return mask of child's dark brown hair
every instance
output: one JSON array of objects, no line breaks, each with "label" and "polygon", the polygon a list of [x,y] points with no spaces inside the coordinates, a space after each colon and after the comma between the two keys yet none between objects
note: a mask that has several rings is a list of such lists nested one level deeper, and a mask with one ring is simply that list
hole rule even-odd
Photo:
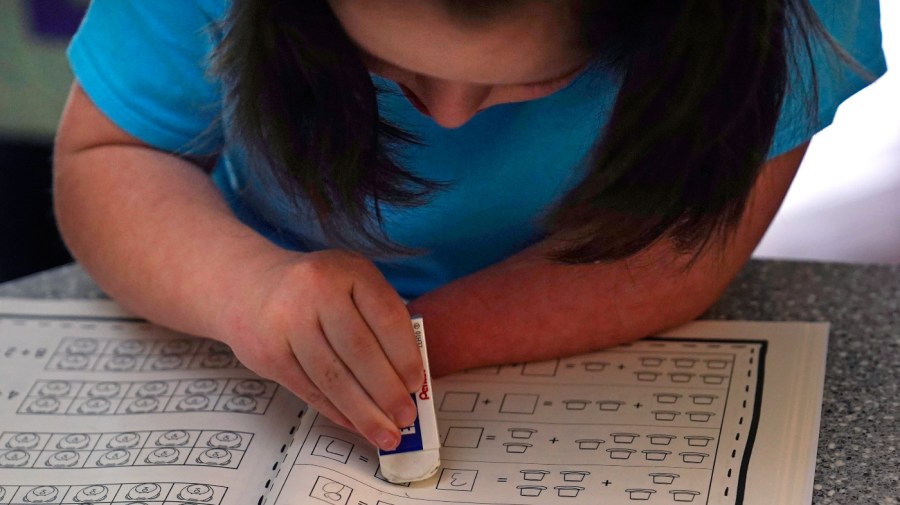
[{"label": "child's dark brown hair", "polygon": [[[583,43],[596,55],[595,62],[621,73],[622,83],[609,123],[600,134],[589,157],[585,178],[548,215],[545,232],[569,238],[568,246],[553,257],[564,262],[612,261],[630,256],[662,238],[670,238],[680,251],[696,253],[714,237],[725,238],[738,222],[768,152],[790,76],[791,57],[810,53],[811,39],[826,36],[807,0],[561,0],[580,21]],[[386,239],[378,226],[380,205],[413,206],[423,204],[441,185],[415,176],[403,168],[397,149],[417,139],[379,118],[374,86],[356,48],[324,0],[234,0],[216,56],[216,68],[225,83],[236,131],[249,152],[270,168],[289,195],[311,203],[328,235],[342,246],[374,252],[400,252],[404,250]],[[449,13],[463,21],[498,15],[529,1],[441,0]]]}]

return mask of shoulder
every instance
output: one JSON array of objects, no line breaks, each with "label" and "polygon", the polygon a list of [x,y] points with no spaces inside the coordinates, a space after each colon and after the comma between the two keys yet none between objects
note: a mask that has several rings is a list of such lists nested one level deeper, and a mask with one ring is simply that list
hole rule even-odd
[{"label": "shoulder", "polygon": [[189,37],[201,30],[222,20],[226,14],[231,2],[227,0],[193,0],[189,1],[163,0],[148,1],[144,0],[92,0],[85,16],[79,32],[113,32],[121,27],[108,24],[115,21],[125,22],[127,27],[140,29],[134,35],[143,35],[149,31],[177,36]]},{"label": "shoulder", "polygon": [[880,5],[878,0],[810,0],[810,4],[825,29],[834,42],[865,67],[872,71],[878,71],[883,64],[882,43],[882,35],[880,21]]},{"label": "shoulder", "polygon": [[816,133],[831,124],[840,104],[886,72],[886,64],[882,48],[879,0],[810,0],[810,4],[825,31],[825,37],[818,37],[813,33],[808,45],[795,33],[792,57],[788,60],[791,67],[790,80],[770,152],[770,158],[786,152],[808,140]]},{"label": "shoulder", "polygon": [[218,134],[212,135],[216,140],[208,146],[198,146],[195,141],[201,133],[208,131],[218,115],[221,93],[218,85],[209,73],[209,59],[217,40],[218,26],[226,14],[231,2],[224,0],[93,0],[68,50],[70,65],[81,86],[97,107],[120,127],[132,135],[159,148],[175,151],[194,150],[209,151],[218,143]]}]

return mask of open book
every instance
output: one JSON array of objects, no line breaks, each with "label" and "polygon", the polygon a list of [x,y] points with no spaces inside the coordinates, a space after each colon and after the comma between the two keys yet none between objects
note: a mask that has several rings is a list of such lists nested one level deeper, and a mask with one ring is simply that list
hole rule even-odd
[{"label": "open book", "polygon": [[432,479],[405,486],[390,484],[380,476],[377,451],[362,438],[329,422],[277,384],[260,378],[240,365],[225,345],[182,336],[127,315],[110,302],[60,302],[0,299],[0,504],[178,504],[251,505],[255,504],[410,505],[430,503],[507,504],[645,503],[745,504],[808,503],[811,497],[826,351],[827,325],[819,323],[698,322],[669,333],[600,352],[543,362],[479,369],[436,380],[433,387],[442,447],[442,467]]}]

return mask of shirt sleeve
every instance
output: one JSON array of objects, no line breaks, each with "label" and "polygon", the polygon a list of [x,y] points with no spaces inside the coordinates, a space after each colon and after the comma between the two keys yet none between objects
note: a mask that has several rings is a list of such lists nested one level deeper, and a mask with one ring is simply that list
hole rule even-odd
[{"label": "shirt sleeve", "polygon": [[812,0],[811,4],[832,40],[853,60],[849,61],[835,52],[825,41],[814,40],[810,47],[811,54],[807,52],[806,46],[798,39],[789,64],[791,73],[788,87],[769,154],[770,158],[780,155],[807,141],[816,133],[831,124],[841,103],[882,75],[887,69],[882,47],[879,5],[878,0]]},{"label": "shirt sleeve", "polygon": [[221,86],[209,71],[209,59],[216,40],[216,25],[223,17],[227,8],[224,0],[94,0],[68,49],[69,62],[76,79],[95,105],[112,121],[128,133],[157,148],[186,155],[210,154],[220,150],[223,143],[221,120],[222,101]]}]

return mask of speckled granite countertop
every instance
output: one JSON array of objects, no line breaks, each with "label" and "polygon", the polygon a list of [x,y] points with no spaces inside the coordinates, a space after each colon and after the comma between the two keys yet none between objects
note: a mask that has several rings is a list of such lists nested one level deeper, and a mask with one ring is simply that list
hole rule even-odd
[{"label": "speckled granite countertop", "polygon": [[[813,504],[900,504],[900,342],[900,265],[860,265],[775,261],[751,261],[732,284],[720,301],[706,314],[705,318],[786,321],[829,321],[831,325]],[[0,297],[65,298],[103,298],[103,294],[79,267],[70,265],[0,285]]]}]

